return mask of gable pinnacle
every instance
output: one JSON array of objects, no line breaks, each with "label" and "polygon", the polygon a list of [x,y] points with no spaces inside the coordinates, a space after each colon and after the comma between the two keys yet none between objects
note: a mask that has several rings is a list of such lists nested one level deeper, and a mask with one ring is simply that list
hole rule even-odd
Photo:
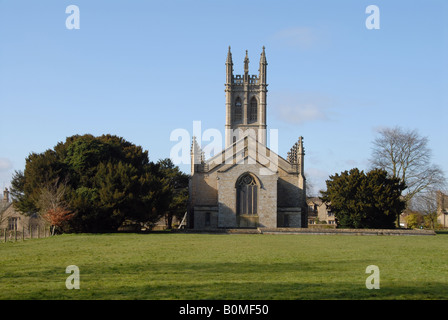
[{"label": "gable pinnacle", "polygon": [[299,138],[299,143],[298,148],[299,154],[304,155],[305,153],[304,147],[303,144],[303,138],[301,135]]},{"label": "gable pinnacle", "polygon": [[302,164],[303,162],[302,157],[303,159],[304,153],[305,155],[303,144],[303,138],[304,137],[300,136],[298,141],[293,145],[291,149],[287,154],[287,160],[292,164]]}]

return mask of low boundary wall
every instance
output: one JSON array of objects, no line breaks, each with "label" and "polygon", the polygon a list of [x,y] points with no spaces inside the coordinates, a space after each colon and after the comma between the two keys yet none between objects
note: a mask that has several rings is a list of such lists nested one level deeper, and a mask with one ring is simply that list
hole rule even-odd
[{"label": "low boundary wall", "polygon": [[340,229],[318,228],[249,228],[243,229],[212,229],[206,230],[184,229],[176,232],[188,233],[231,234],[298,234],[321,235],[383,235],[408,236],[412,235],[416,236],[429,235],[436,235],[435,231],[431,230],[409,229]]},{"label": "low boundary wall", "polygon": [[333,229],[321,228],[323,229],[315,228],[280,228],[274,229],[260,228],[261,233],[266,234],[314,234],[337,235],[399,235],[436,235],[435,230],[405,229]]}]

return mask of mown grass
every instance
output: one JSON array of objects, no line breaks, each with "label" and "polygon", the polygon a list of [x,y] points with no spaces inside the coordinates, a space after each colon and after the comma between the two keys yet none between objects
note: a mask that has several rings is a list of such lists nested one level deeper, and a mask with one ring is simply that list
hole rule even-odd
[{"label": "mown grass", "polygon": [[[448,234],[439,234],[435,236],[357,236],[335,235],[260,235],[154,234],[89,234],[65,235],[13,243],[0,244],[0,299],[238,299],[250,300],[263,299],[448,299]],[[64,284],[68,275],[64,272],[68,265],[77,265],[80,271],[80,290],[68,290]],[[365,272],[367,265],[377,265],[380,271],[380,290],[366,290],[365,281],[368,276]]]}]

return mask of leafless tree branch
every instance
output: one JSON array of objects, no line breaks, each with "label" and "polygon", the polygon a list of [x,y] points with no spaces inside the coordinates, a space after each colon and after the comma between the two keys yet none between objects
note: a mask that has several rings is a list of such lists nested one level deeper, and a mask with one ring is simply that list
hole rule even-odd
[{"label": "leafless tree branch", "polygon": [[428,146],[428,138],[420,136],[416,130],[405,130],[399,127],[387,128],[379,130],[379,136],[373,141],[372,156],[370,160],[372,167],[385,169],[390,175],[398,178],[406,184],[407,188],[404,195],[405,199],[409,202],[415,195],[423,191],[442,189],[445,185],[446,180],[443,172],[438,166],[431,163],[431,151]]}]

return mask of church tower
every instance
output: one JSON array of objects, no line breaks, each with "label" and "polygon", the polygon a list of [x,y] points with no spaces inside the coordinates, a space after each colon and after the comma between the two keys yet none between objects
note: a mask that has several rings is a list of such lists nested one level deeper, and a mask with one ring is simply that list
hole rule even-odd
[{"label": "church tower", "polygon": [[266,124],[267,64],[264,46],[260,56],[258,74],[252,76],[249,72],[249,57],[247,51],[244,60],[244,74],[234,75],[232,54],[229,46],[226,62],[226,73],[225,92],[226,98],[225,147],[222,151],[207,159],[198,142],[193,138],[191,149],[191,175],[189,181],[189,199],[187,220],[188,227],[199,230],[232,228],[299,228],[307,225],[306,180],[304,173],[304,158],[305,152],[302,137],[294,144],[286,159],[280,156],[266,145],[267,135]]},{"label": "church tower", "polygon": [[244,61],[244,75],[233,75],[233,65],[232,54],[229,46],[226,63],[226,82],[225,86],[226,98],[225,148],[226,148],[242,137],[249,134],[254,134],[256,138],[261,144],[266,145],[266,109],[267,77],[267,63],[265,53],[265,47],[263,47],[260,57],[258,75],[249,75],[249,61],[247,49]]}]

